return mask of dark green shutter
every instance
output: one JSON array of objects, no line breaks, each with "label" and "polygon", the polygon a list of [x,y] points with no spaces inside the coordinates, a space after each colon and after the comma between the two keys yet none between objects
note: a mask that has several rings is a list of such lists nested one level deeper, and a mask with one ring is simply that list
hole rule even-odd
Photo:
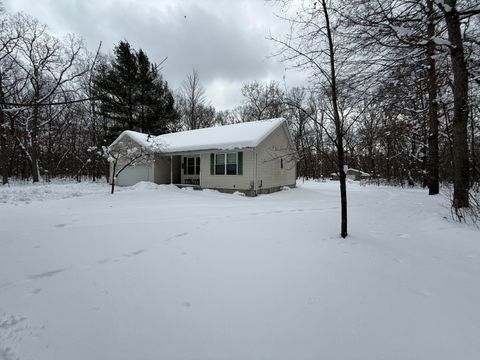
[{"label": "dark green shutter", "polygon": [[238,152],[238,175],[243,175],[243,152]]},{"label": "dark green shutter", "polygon": [[215,155],[212,152],[210,155],[210,174],[213,175],[214,175],[214,162],[215,158],[214,160]]},{"label": "dark green shutter", "polygon": [[183,165],[184,175],[188,174],[187,173],[187,157],[184,157]]}]

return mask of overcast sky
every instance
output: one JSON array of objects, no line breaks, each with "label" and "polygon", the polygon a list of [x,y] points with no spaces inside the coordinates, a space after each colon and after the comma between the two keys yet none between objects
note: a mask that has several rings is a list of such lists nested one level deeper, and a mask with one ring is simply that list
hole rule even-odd
[{"label": "overcast sky", "polygon": [[301,74],[290,71],[286,72],[285,67],[278,59],[269,57],[274,51],[274,45],[265,39],[269,32],[279,34],[285,31],[285,25],[274,16],[272,5],[261,0],[48,0],[4,0],[5,7],[9,12],[22,11],[34,16],[49,26],[52,33],[58,36],[74,33],[84,38],[90,50],[95,51],[100,41],[103,41],[103,51],[111,51],[114,45],[123,39],[128,40],[135,49],[142,48],[149,56],[152,62],[158,62],[168,56],[162,73],[173,89],[178,89],[192,68],[197,68],[210,101],[218,109],[232,108],[240,104],[242,100],[240,89],[243,82],[254,80],[274,80],[283,81],[284,75],[288,85],[296,85],[301,83]]}]

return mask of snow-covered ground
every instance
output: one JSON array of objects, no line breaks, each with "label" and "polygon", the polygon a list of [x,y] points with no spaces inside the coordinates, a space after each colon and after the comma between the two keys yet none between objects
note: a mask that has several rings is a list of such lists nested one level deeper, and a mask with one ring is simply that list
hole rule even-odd
[{"label": "snow-covered ground", "polygon": [[451,221],[447,200],[441,196],[429,197],[422,190],[349,185],[349,238],[339,239],[339,207],[338,184],[305,182],[295,189],[253,198],[207,191],[194,191],[143,183],[110,195],[106,184],[65,184],[0,187],[0,359],[80,359],[272,359],[350,359],[447,359],[478,360],[480,351],[480,233],[477,229]]}]

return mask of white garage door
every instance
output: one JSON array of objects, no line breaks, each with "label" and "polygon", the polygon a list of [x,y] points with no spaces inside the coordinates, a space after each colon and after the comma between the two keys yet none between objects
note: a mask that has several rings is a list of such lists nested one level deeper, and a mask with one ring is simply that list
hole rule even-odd
[{"label": "white garage door", "polygon": [[124,186],[130,186],[135,184],[141,181],[150,181],[150,173],[152,170],[152,166],[142,165],[138,165],[134,167],[130,166],[123,170],[118,176],[117,181],[117,185]]}]

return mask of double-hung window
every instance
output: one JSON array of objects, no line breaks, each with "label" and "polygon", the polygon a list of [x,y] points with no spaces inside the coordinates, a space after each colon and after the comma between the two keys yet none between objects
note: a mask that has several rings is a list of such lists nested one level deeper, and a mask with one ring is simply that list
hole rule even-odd
[{"label": "double-hung window", "polygon": [[229,175],[237,175],[237,164],[238,166],[237,157],[237,153],[229,153],[224,155],[226,155],[226,174]]},{"label": "double-hung window", "polygon": [[215,175],[225,175],[225,154],[221,153],[223,154],[216,154],[215,157]]},{"label": "double-hung window", "polygon": [[223,153],[211,154],[211,175],[242,175],[243,159],[243,152],[236,152],[232,153]]}]

